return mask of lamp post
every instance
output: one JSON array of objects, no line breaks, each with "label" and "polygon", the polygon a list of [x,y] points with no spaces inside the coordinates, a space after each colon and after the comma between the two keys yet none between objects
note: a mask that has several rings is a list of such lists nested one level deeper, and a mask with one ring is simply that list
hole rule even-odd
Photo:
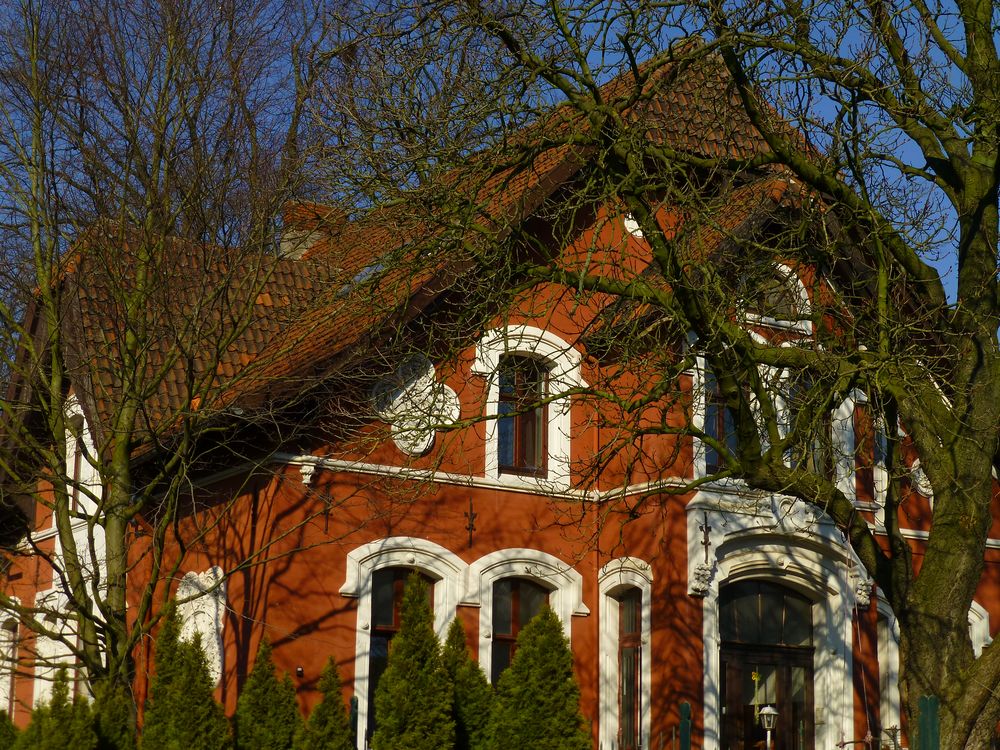
[{"label": "lamp post", "polygon": [[760,710],[759,714],[760,722],[766,733],[766,750],[771,750],[772,746],[772,732],[775,728],[778,715],[777,711],[772,705],[768,705]]}]

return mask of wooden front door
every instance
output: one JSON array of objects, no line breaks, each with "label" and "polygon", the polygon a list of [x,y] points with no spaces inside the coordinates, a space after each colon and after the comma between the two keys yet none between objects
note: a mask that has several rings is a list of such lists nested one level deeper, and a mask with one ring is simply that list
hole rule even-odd
[{"label": "wooden front door", "polygon": [[814,717],[812,650],[774,649],[728,646],[722,649],[721,659],[722,735],[722,750],[756,750],[765,748],[765,733],[756,715],[761,707],[772,705],[778,712],[776,728],[772,733],[772,750],[813,750]]},{"label": "wooden front door", "polygon": [[796,592],[768,582],[744,581],[725,587],[720,594],[720,694],[722,714],[722,750],[765,750],[765,732],[759,721],[759,710],[769,704],[779,712],[770,750],[814,750],[814,683],[811,602]]}]

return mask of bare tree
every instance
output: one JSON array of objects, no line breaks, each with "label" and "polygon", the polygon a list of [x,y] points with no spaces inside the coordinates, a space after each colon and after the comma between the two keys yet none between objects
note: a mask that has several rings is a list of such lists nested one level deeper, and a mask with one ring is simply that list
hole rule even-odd
[{"label": "bare tree", "polygon": [[[754,490],[790,495],[818,507],[838,524],[900,623],[903,702],[914,734],[920,696],[940,696],[943,748],[986,747],[1000,718],[1000,652],[973,653],[966,616],[981,578],[992,519],[1000,417],[1000,361],[997,343],[998,142],[996,12],[990,3],[904,3],[664,3],[438,4],[366,6],[367,39],[395,41],[356,49],[359,56],[382,54],[382,65],[348,72],[358,78],[382,70],[404,73],[377,80],[371,107],[339,108],[344,122],[325,117],[326,128],[350,127],[368,136],[351,156],[359,193],[389,202],[405,194],[407,215],[434,227],[433,241],[460,248],[467,265],[496,275],[490,291],[469,284],[481,320],[525,301],[522,291],[557,284],[580,309],[594,309],[586,342],[603,375],[588,392],[617,436],[596,457],[591,473],[617,466],[640,477],[667,473],[679,453],[645,454],[642,436],[696,437],[716,459],[709,477],[694,479],[677,492],[723,477],[739,479]],[[881,540],[830,475],[829,413],[854,390],[867,394],[869,425],[883,427],[886,504]],[[550,249],[572,247],[582,225],[603,221],[594,206],[628,214],[651,251],[649,270],[620,263],[606,247],[579,248],[574,264]],[[791,347],[787,336],[754,336],[753,318],[795,316],[775,294],[774,262],[810,270],[810,334]],[[733,434],[725,436],[672,417],[685,405],[682,377],[700,356],[715,374],[713,392]],[[915,459],[935,494],[929,535],[918,566],[899,524],[899,511],[913,493]],[[661,91],[682,92],[688,105],[658,119],[655,100]],[[518,206],[504,200],[525,173],[536,181]],[[627,519],[654,495],[623,508]],[[695,350],[682,345],[689,331],[697,337]],[[431,162],[438,179],[423,178]]]},{"label": "bare tree", "polygon": [[[53,660],[78,662],[93,691],[131,691],[136,646],[155,621],[154,615],[183,559],[184,543],[175,524],[190,498],[192,478],[205,467],[204,453],[219,445],[220,422],[236,418],[228,396],[254,369],[244,365],[260,347],[260,327],[278,328],[333,282],[321,273],[311,274],[319,287],[272,305],[262,319],[260,296],[276,276],[290,271],[280,243],[281,205],[302,191],[314,144],[305,121],[319,74],[336,56],[334,16],[328,8],[307,2],[160,2],[154,0],[93,6],[24,2],[3,11],[0,82],[0,180],[4,204],[3,365],[9,388],[3,401],[3,448],[0,452],[7,549],[11,556],[30,555],[52,579],[49,596],[30,598],[35,579],[10,586],[0,605],[34,634],[34,673],[41,678]],[[127,603],[126,578],[137,557],[132,546],[141,521],[148,551],[136,600]],[[247,431],[266,413],[241,414]],[[37,533],[51,513],[50,532]]]}]

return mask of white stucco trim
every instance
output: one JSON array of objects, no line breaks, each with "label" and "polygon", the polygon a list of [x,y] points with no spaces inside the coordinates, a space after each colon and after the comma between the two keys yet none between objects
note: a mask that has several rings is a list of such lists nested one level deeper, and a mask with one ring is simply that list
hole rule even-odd
[{"label": "white stucco trim", "polygon": [[571,616],[589,615],[590,611],[582,600],[583,582],[582,575],[570,565],[552,555],[539,550],[522,548],[508,548],[490,553],[478,559],[469,566],[468,585],[462,603],[480,607],[479,630],[479,662],[489,678],[492,650],[492,590],[494,582],[503,578],[514,577],[533,580],[550,590],[549,605],[561,621],[567,638],[571,640]]},{"label": "white stucco trim", "polygon": [[849,572],[851,555],[834,527],[791,498],[761,497],[753,507],[744,499],[733,505],[720,504],[718,497],[698,493],[688,506],[689,571],[703,564],[702,532],[699,528],[707,512],[710,531],[709,576],[703,589],[704,689],[704,750],[721,750],[720,644],[717,598],[722,585],[746,579],[767,580],[796,590],[813,601],[815,741],[816,747],[830,747],[853,732],[852,621],[850,613],[856,602],[855,587]]},{"label": "white stucco trim", "polygon": [[573,346],[551,332],[530,325],[517,325],[489,330],[478,342],[471,372],[488,379],[485,413],[490,418],[485,421],[485,477],[499,481],[505,485],[529,487],[536,491],[564,490],[570,488],[571,401],[569,397],[557,398],[548,404],[547,469],[545,477],[529,477],[499,473],[497,437],[499,386],[496,376],[502,357],[512,354],[528,355],[542,361],[548,369],[548,397],[556,397],[573,389],[586,386],[581,374],[581,355]]},{"label": "white stucco trim", "polygon": [[[16,693],[16,681],[17,677],[20,641],[20,624],[18,619],[12,611],[4,611],[0,617],[0,710],[7,711],[9,717],[13,717],[13,712]],[[11,596],[9,601],[15,607],[20,605],[20,598]]]},{"label": "white stucco trim", "polygon": [[46,629],[53,633],[55,638],[39,633],[34,636],[34,645],[28,647],[33,663],[33,694],[32,705],[36,706],[51,699],[53,684],[59,669],[65,667],[71,684],[76,678],[75,659],[67,643],[76,640],[75,630],[68,614],[69,608],[67,597],[57,589],[53,588],[36,595],[34,606],[40,612],[42,621]]},{"label": "white stucco trim", "polygon": [[609,562],[601,568],[598,575],[600,628],[599,655],[599,747],[614,748],[618,740],[618,707],[619,670],[618,657],[619,605],[615,596],[625,589],[636,588],[641,592],[641,641],[642,645],[640,685],[640,725],[641,747],[650,747],[651,727],[651,630],[652,570],[649,564],[639,558],[623,557]]},{"label": "white stucco trim", "polygon": [[[843,449],[845,472],[842,484],[837,484],[845,495],[861,509],[875,512],[876,526],[883,528],[884,519],[879,511],[884,508],[888,484],[888,475],[884,463],[878,462],[872,466],[874,503],[860,502],[857,497],[857,472],[855,455],[857,450],[857,438],[854,415],[857,406],[869,404],[868,396],[861,390],[854,389],[845,400],[839,413],[848,426],[845,431],[845,441]],[[875,433],[874,439],[879,440],[881,435],[885,434],[885,427],[876,416],[874,425]]]},{"label": "white stucco trim", "polygon": [[989,612],[983,606],[974,600],[971,604],[968,616],[970,627],[970,635],[974,652],[977,658],[980,656],[984,648],[992,643]]},{"label": "white stucco trim", "polygon": [[752,313],[745,313],[746,322],[782,329],[794,331],[807,335],[811,335],[813,331],[812,321],[808,318],[811,314],[811,303],[808,292],[799,275],[788,265],[781,263],[774,263],[771,270],[786,283],[790,292],[797,298],[799,319],[795,320],[781,320]]},{"label": "white stucco trim", "polygon": [[883,730],[901,727],[901,707],[899,687],[899,625],[894,613],[888,603],[880,597],[877,601],[878,618],[877,623],[877,640],[880,693],[879,699],[880,711],[880,724]]},{"label": "white stucco trim", "polygon": [[364,750],[365,729],[368,725],[368,696],[372,595],[372,575],[377,570],[389,567],[409,567],[419,570],[434,579],[434,608],[435,630],[442,641],[453,618],[468,572],[466,564],[455,554],[434,542],[414,537],[390,537],[362,545],[348,553],[346,579],[340,590],[341,595],[358,599],[357,610],[354,693],[357,698],[358,714],[358,749]]}]

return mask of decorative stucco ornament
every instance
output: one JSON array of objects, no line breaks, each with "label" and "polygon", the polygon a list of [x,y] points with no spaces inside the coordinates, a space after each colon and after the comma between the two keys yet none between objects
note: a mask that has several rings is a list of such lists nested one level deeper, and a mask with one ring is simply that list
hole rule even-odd
[{"label": "decorative stucco ornament", "polygon": [[713,576],[714,570],[714,566],[709,563],[700,563],[694,567],[691,573],[689,584],[689,595],[697,597],[703,597],[708,594]]},{"label": "decorative stucco ornament", "polygon": [[184,575],[177,589],[178,615],[181,621],[180,639],[191,643],[197,634],[206,657],[210,677],[213,683],[217,685],[222,676],[223,662],[222,633],[225,621],[224,617],[226,605],[225,583],[222,569],[216,565],[201,573],[189,572]]},{"label": "decorative stucco ornament", "polygon": [[623,223],[626,230],[633,236],[642,239],[644,235],[637,220],[633,217],[631,213],[626,213],[623,218]]},{"label": "decorative stucco ornament", "polygon": [[374,388],[372,396],[376,413],[384,421],[390,424],[393,439],[399,449],[408,454],[416,456],[427,452],[433,445],[437,429],[455,422],[460,417],[460,406],[457,394],[447,385],[437,382],[435,368],[427,358],[420,354],[414,354],[405,358],[393,374],[379,382]]},{"label": "decorative stucco ornament", "polygon": [[850,571],[850,576],[857,606],[861,608],[866,608],[870,606],[873,586],[873,581],[864,573],[855,568]]},{"label": "decorative stucco ornament", "polygon": [[923,496],[929,498],[933,498],[934,492],[932,485],[921,465],[918,458],[913,463],[910,474],[911,483],[914,489]]}]

